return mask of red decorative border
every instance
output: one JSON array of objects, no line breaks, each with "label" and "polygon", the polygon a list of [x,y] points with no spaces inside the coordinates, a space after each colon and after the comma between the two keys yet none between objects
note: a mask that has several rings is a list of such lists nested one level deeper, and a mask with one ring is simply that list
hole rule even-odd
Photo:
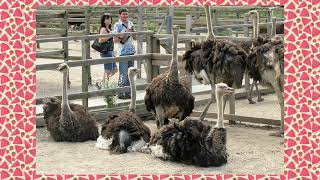
[{"label": "red decorative border", "polygon": [[[0,38],[1,42],[0,49],[0,94],[0,134],[1,138],[0,149],[0,155],[4,158],[0,160],[1,179],[40,179],[44,178],[53,179],[103,179],[107,178],[112,180],[135,179],[245,179],[319,179],[320,163],[320,150],[319,146],[320,132],[320,117],[319,113],[320,101],[320,28],[320,0],[281,0],[274,1],[266,0],[150,0],[57,0],[24,0],[13,0],[0,2]],[[90,5],[94,6],[101,5],[191,5],[210,5],[285,5],[285,36],[286,40],[285,67],[285,114],[286,136],[284,141],[285,167],[284,175],[219,175],[215,176],[199,175],[183,175],[179,176],[167,175],[93,175],[36,175],[36,167],[35,163],[36,153],[36,119],[35,115],[36,81],[35,57],[36,45],[36,31],[35,10],[38,5]]]}]

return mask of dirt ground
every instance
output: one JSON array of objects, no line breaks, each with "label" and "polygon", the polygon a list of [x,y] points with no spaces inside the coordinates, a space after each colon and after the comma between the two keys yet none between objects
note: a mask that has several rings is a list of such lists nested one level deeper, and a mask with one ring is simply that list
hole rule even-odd
[{"label": "dirt ground", "polygon": [[[81,173],[100,174],[192,174],[248,174],[283,174],[283,151],[282,138],[268,136],[268,133],[276,129],[263,127],[258,128],[248,127],[244,125],[227,126],[227,146],[229,155],[227,164],[220,167],[214,167],[204,168],[168,161],[164,161],[160,159],[154,158],[147,154],[137,153],[128,153],[120,155],[110,155],[108,151],[95,148],[95,141],[89,141],[82,143],[77,143],[55,142],[50,138],[48,133],[45,128],[37,128],[37,173],[56,174],[77,174]],[[146,124],[155,132],[156,128],[155,121],[147,121]]]},{"label": "dirt ground", "polygon": [[[229,156],[228,163],[222,167],[214,168],[203,168],[171,162],[165,161],[151,157],[150,155],[138,153],[130,153],[119,155],[110,155],[108,151],[95,149],[95,141],[90,141],[82,143],[67,143],[63,142],[59,143],[53,141],[45,128],[37,128],[37,173],[56,174],[79,174],[83,173],[98,174],[161,174],[211,174],[283,174],[283,151],[282,138],[268,136],[269,132],[277,130],[271,127],[251,127],[241,124],[233,126],[226,126],[228,132],[227,145]],[[280,119],[280,113],[275,94],[263,96],[265,101],[253,105],[249,105],[247,100],[236,100],[236,114],[257,117],[262,117],[274,119]],[[37,71],[37,98],[47,96],[60,95],[62,88],[62,75],[54,71]],[[72,84],[69,93],[76,93],[81,92],[81,67],[70,68],[70,79]],[[93,81],[101,79],[103,72],[103,65],[91,66],[92,71]],[[75,55],[81,55],[80,42],[69,42],[70,54]],[[61,43],[48,43],[46,44],[41,44],[41,50],[58,49]],[[208,86],[200,85],[195,81],[193,81],[193,91],[211,89]],[[37,59],[37,64],[57,62],[63,62],[58,60]],[[156,130],[155,121],[145,121],[153,133]],[[89,106],[104,102],[98,99],[93,98],[89,100]],[[91,50],[91,58],[99,58],[99,54]],[[210,108],[209,112],[216,112],[215,103]],[[138,92],[137,99],[143,99],[143,92]],[[41,113],[42,109],[41,105],[37,105],[37,114]],[[202,111],[205,106],[197,106],[194,110]],[[137,84],[145,82],[142,78]],[[94,85],[88,90],[95,90]],[[117,75],[112,79],[116,81]],[[82,101],[76,101],[77,103]]]}]

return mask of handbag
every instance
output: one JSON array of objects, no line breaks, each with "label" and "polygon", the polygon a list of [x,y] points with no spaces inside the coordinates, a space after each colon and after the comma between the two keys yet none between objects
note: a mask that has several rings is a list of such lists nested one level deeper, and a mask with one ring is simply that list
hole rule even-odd
[{"label": "handbag", "polygon": [[113,45],[112,38],[110,38],[107,42],[101,43],[99,42],[99,38],[97,38],[97,40],[96,38],[91,46],[93,49],[101,53],[109,51],[112,51],[113,49]]}]

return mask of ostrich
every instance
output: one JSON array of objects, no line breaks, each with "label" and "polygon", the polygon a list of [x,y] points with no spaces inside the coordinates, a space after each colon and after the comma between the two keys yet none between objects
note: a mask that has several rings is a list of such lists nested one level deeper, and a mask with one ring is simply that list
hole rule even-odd
[{"label": "ostrich", "polygon": [[[256,47],[264,44],[271,41],[271,38],[267,35],[259,35],[259,28],[260,30],[259,23],[259,14],[257,10],[252,10],[248,12],[247,15],[252,17],[253,19],[253,34],[254,38],[250,41],[244,42],[240,42],[239,45],[249,54],[253,47]],[[258,89],[257,80],[258,82],[259,76],[260,76],[258,72],[254,71],[252,71],[249,73],[249,77],[253,79],[253,83],[251,85],[250,89],[247,93],[247,98],[249,102],[249,104],[255,104],[256,102],[252,100],[252,94],[254,86],[256,87],[256,90],[258,94],[258,102],[262,102],[264,100],[261,96],[260,92]],[[249,65],[253,62],[247,61],[246,64]],[[247,68],[246,70],[248,70],[248,65]]]},{"label": "ostrich", "polygon": [[163,127],[153,135],[148,145],[144,147],[144,153],[151,153],[151,155],[161,159],[182,162],[186,164],[191,164],[204,167],[211,166],[220,166],[227,163],[227,159],[226,138],[227,132],[223,124],[223,103],[222,105],[223,96],[233,93],[233,89],[222,83],[216,84],[215,93],[217,103],[218,115],[217,123],[215,127],[204,123],[203,121],[186,119],[180,122],[167,125]]},{"label": "ostrich", "polygon": [[[247,53],[238,45],[232,42],[224,40],[220,40],[216,39],[213,33],[212,28],[210,16],[210,10],[208,6],[205,6],[206,15],[207,19],[207,26],[209,35],[207,39],[199,44],[194,44],[189,51],[184,54],[183,59],[186,63],[185,68],[188,72],[193,73],[198,81],[203,84],[210,84],[212,89],[212,95],[211,99],[200,116],[200,120],[203,120],[210,106],[214,101],[215,84],[221,82],[226,83],[229,87],[233,87],[238,88],[242,87],[242,81],[246,66],[245,63],[247,57]],[[230,98],[234,99],[234,94],[232,94]],[[224,100],[224,108],[225,104],[226,100]]]},{"label": "ostrich", "polygon": [[[259,32],[259,25],[258,27],[259,15],[255,9],[247,13],[253,17],[254,25],[254,37],[248,56],[247,61],[247,65],[248,75],[253,78],[253,82],[251,86],[250,90],[248,94],[248,100],[254,102],[251,98],[252,91],[254,84],[257,89],[257,80],[263,86],[267,86],[273,88],[276,92],[281,109],[281,128],[280,132],[272,133],[271,135],[281,136],[283,134],[284,108],[283,90],[284,82],[283,78],[284,76],[284,69],[283,71],[284,63],[284,48],[282,40],[273,39],[269,37],[258,36]],[[258,102],[260,96],[258,93]]]},{"label": "ostrich", "polygon": [[107,120],[102,127],[101,134],[98,139],[96,145],[97,148],[110,150],[111,154],[119,154],[129,152],[139,151],[142,146],[147,142],[149,142],[150,138],[150,134],[151,134],[149,129],[135,113],[136,107],[136,89],[135,85],[134,78],[139,72],[138,68],[133,67],[129,67],[128,72],[129,80],[131,88],[131,102],[129,106],[129,112],[124,112],[116,113],[109,115]]},{"label": "ostrich", "polygon": [[169,123],[169,118],[173,118],[177,117],[180,121],[184,119],[191,114],[194,107],[194,97],[193,97],[187,80],[179,80],[178,73],[178,68],[177,45],[178,27],[174,25],[173,30],[173,47],[171,65],[169,71],[163,74],[159,75],[153,79],[146,89],[146,93],[144,98],[146,107],[149,112],[152,111],[156,116],[156,120],[158,129],[164,125]]},{"label": "ostrich", "polygon": [[280,105],[281,113],[281,127],[280,131],[275,133],[271,133],[270,135],[277,136],[281,136],[284,132],[284,99],[283,95],[284,79],[284,44],[282,40],[271,40],[271,41],[263,45],[253,48],[248,56],[248,61],[251,63],[248,65],[249,73],[253,73],[259,76],[254,77],[259,81],[261,85],[270,87],[274,89],[276,93]]},{"label": "ostrich", "polygon": [[59,64],[58,70],[63,73],[63,85],[62,102],[58,99],[53,97],[49,98],[44,98],[44,103],[43,108],[45,124],[51,136],[54,140],[58,142],[62,141],[73,142],[81,142],[89,140],[96,140],[99,134],[95,119],[92,117],[84,106],[76,104],[68,104],[67,85],[67,78],[69,71],[69,66],[65,63]]}]

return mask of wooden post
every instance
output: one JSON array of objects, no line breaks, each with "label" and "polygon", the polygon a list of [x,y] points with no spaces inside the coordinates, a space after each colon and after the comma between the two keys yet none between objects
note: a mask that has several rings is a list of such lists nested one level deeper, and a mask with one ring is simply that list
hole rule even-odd
[{"label": "wooden post", "polygon": [[[186,15],[186,34],[191,34],[192,23],[192,19],[191,15]],[[190,86],[189,86],[192,93],[192,74],[188,72],[187,73],[183,67],[182,69],[183,73],[181,73],[187,76],[187,81],[188,81]],[[191,49],[191,40],[189,40],[185,42],[185,51],[187,51]]]},{"label": "wooden post", "polygon": [[[271,9],[267,11],[267,23],[271,23],[272,18],[272,14],[273,10],[272,11]],[[267,34],[271,35],[272,31],[271,32],[272,27],[271,26],[273,25],[269,24],[267,26]]]},{"label": "wooden post", "polygon": [[272,19],[272,26],[271,30],[272,28],[271,33],[271,37],[274,37],[276,34],[276,25],[277,19],[278,18],[274,17]]},{"label": "wooden post", "polygon": [[[143,8],[142,6],[138,6],[138,31],[142,31],[143,26],[142,22],[143,24],[142,10],[143,12],[142,8]],[[142,54],[143,50],[143,42],[141,36],[139,36],[141,35],[137,36],[137,54]],[[138,69],[142,70],[141,69],[141,64],[144,63],[140,60],[139,59],[137,63]],[[140,71],[137,77],[138,78],[140,79],[141,77],[141,71]]]},{"label": "wooden post", "polygon": [[[89,82],[88,75],[88,66],[83,65],[82,68],[82,92],[88,92],[88,80]],[[83,59],[87,59],[89,58],[89,54],[87,53],[88,45],[87,41],[89,40],[83,40],[81,41],[82,45],[82,59],[85,60]],[[88,99],[87,97],[82,99],[82,105],[87,108],[88,108]]]},{"label": "wooden post", "polygon": [[[160,40],[155,37],[152,36],[152,53],[160,53]],[[160,66],[152,65],[152,78],[153,78],[160,74]]]},{"label": "wooden post", "polygon": [[[244,28],[244,35],[245,37],[249,37],[249,29],[246,25]],[[249,23],[249,19],[247,15],[245,15],[244,20],[244,24],[248,24]]]},{"label": "wooden post", "polygon": [[[240,12],[238,11],[236,12],[237,20],[241,19],[240,18]],[[238,32],[237,30],[235,34],[236,36],[237,38],[238,36]]]},{"label": "wooden post", "polygon": [[[191,15],[186,15],[186,34],[191,34],[192,23],[192,19]],[[190,49],[191,49],[191,40],[187,40],[185,44],[186,45],[185,49],[186,47],[186,51]]]},{"label": "wooden post", "polygon": [[[229,98],[229,114],[235,114],[235,93],[234,93],[230,95]],[[236,117],[235,119],[235,117],[233,118],[229,121],[229,124],[235,124]]]},{"label": "wooden post", "polygon": [[[218,24],[218,17],[216,11],[217,13],[216,9],[213,9],[212,12],[212,19],[213,21],[212,26],[217,26]],[[216,29],[213,29],[213,31],[216,35],[217,32]]]},{"label": "wooden post", "polygon": [[232,37],[233,33],[231,28],[227,28],[227,36],[228,36]]},{"label": "wooden post", "polygon": [[[173,7],[170,6],[169,11],[167,18],[166,29],[167,34],[172,34],[173,20]],[[172,43],[170,42],[167,43],[168,47],[172,47]]]},{"label": "wooden post", "polygon": [[[147,81],[149,84],[152,80],[152,58],[148,59],[147,59],[145,63],[145,68],[147,79]],[[146,37],[146,52],[148,53],[152,53],[152,36],[148,35]]]},{"label": "wooden post", "polygon": [[[86,7],[85,12],[85,35],[90,35],[90,18],[91,14],[90,7]],[[83,47],[81,48],[85,48],[86,59],[90,59],[90,41],[87,39],[85,39],[84,42],[86,45]],[[88,83],[90,85],[92,85],[91,68],[90,64],[89,66],[84,67],[87,68],[87,71],[88,75],[87,73]]]},{"label": "wooden post", "polygon": [[[247,69],[245,71],[245,76],[244,74],[245,80],[245,90],[248,91],[250,90],[250,80]],[[249,29],[246,25],[244,28],[244,35],[245,37],[249,37]],[[244,20],[244,24],[248,24],[249,22],[249,17],[246,15],[245,14]]]}]

